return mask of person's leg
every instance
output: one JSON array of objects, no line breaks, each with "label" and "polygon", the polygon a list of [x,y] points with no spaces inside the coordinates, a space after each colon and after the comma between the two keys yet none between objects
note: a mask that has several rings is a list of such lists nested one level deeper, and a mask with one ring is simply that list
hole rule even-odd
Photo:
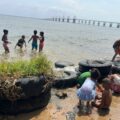
[{"label": "person's leg", "polygon": [[35,44],[35,50],[37,51],[38,46],[39,45]]},{"label": "person's leg", "polygon": [[91,104],[91,101],[87,101],[87,106],[86,104],[87,109],[86,112],[87,114],[91,114],[92,112],[92,108],[90,102]]},{"label": "person's leg", "polygon": [[41,52],[42,51],[39,45],[39,52]]},{"label": "person's leg", "polygon": [[10,52],[8,47],[7,44],[4,43],[3,45],[5,50],[5,53],[9,53]]},{"label": "person's leg", "polygon": [[35,46],[33,42],[32,45],[32,50],[34,50]]},{"label": "person's leg", "polygon": [[90,101],[87,101],[86,105],[88,109],[90,106]]},{"label": "person's leg", "polygon": [[42,50],[41,43],[39,46],[39,52],[43,51]]},{"label": "person's leg", "polygon": [[39,52],[41,52],[43,50],[44,44],[45,43],[40,43],[39,48]]}]

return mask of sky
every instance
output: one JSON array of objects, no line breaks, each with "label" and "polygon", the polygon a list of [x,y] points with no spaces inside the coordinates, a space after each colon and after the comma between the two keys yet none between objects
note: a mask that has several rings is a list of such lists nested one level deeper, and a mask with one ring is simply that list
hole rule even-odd
[{"label": "sky", "polygon": [[77,17],[75,18],[86,19],[92,19],[99,20],[112,21],[119,22],[120,20],[120,0],[1,0],[0,3],[0,14],[10,15],[17,16],[31,17],[40,18],[59,17],[68,17],[72,18],[75,16]]}]

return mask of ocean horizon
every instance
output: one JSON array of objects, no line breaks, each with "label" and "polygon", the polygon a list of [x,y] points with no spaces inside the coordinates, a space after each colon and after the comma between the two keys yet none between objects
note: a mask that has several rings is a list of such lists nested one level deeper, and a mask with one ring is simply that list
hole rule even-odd
[{"label": "ocean horizon", "polygon": [[[116,40],[120,38],[119,33],[120,33],[120,29],[118,28],[101,27],[89,25],[79,24],[67,23],[50,21],[44,20],[37,18],[24,17],[14,16],[0,15],[0,33],[1,39],[3,34],[3,29],[7,29],[9,30],[8,39],[11,43],[10,45],[9,43],[10,51],[10,56],[14,58],[19,56],[16,53],[14,48],[16,43],[21,36],[22,35],[26,35],[27,51],[24,55],[28,57],[31,53],[31,43],[28,44],[28,41],[33,34],[33,31],[36,30],[38,31],[38,36],[40,31],[44,31],[45,35],[45,46],[43,50],[43,54],[44,53],[48,56],[50,60],[54,62],[59,60],[63,60],[70,61],[76,64],[81,60],[86,59],[112,59],[114,52],[113,47],[112,49],[113,44]],[[1,56],[4,52],[3,45],[2,47],[2,42],[1,40],[0,49]]]}]

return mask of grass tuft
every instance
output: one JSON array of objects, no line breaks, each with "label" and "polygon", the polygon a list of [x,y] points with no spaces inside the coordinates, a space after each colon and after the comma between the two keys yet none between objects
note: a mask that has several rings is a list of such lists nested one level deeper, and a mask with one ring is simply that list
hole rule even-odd
[{"label": "grass tuft", "polygon": [[52,70],[51,63],[47,58],[45,55],[41,54],[35,57],[30,59],[29,61],[25,60],[11,61],[13,62],[5,61],[1,61],[0,64],[0,77],[3,78],[8,78],[10,77],[17,78],[31,76],[35,76],[33,75],[37,76],[41,74],[50,75],[52,74]]}]

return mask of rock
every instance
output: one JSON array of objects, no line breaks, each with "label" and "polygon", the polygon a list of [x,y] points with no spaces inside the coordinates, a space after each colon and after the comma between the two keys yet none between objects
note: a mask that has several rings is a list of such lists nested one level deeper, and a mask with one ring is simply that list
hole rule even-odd
[{"label": "rock", "polygon": [[66,120],[75,120],[75,113],[71,112],[67,112],[66,116]]},{"label": "rock", "polygon": [[67,97],[67,93],[63,92],[59,92],[55,94],[55,95],[61,99],[65,99]]}]

